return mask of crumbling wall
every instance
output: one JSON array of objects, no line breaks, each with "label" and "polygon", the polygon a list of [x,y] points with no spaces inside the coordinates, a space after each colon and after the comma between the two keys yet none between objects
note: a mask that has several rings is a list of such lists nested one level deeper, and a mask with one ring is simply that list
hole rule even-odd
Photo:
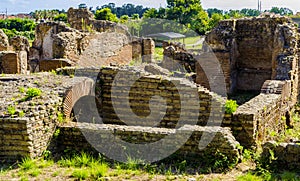
[{"label": "crumbling wall", "polygon": [[261,154],[262,158],[268,166],[274,169],[283,170],[290,170],[295,171],[299,170],[300,162],[300,148],[299,143],[281,143],[271,142],[272,141],[265,143],[263,146],[263,153]]},{"label": "crumbling wall", "polygon": [[266,81],[260,94],[254,98],[242,105],[238,107],[237,111],[233,115],[233,117],[231,125],[233,133],[236,138],[242,145],[247,147],[256,146],[267,141],[272,140],[272,134],[278,135],[284,132],[286,128],[289,124],[286,115],[292,108],[292,106],[289,101],[290,95],[290,89],[291,87],[290,82],[282,81]]},{"label": "crumbling wall", "polygon": [[[41,62],[50,61],[50,59],[52,64],[57,63],[57,65],[50,67],[60,67],[60,62],[54,60],[59,59],[67,59],[75,65],[78,65],[83,67],[100,66],[106,66],[112,64],[127,64],[134,59],[140,58],[147,62],[152,61],[154,52],[154,42],[150,39],[134,39],[123,32],[109,31],[100,33],[98,32],[81,32],[75,29],[70,28],[63,24],[52,22],[48,22],[46,23],[42,23],[37,26],[36,31],[37,36],[30,51],[31,69],[39,71],[45,70],[45,67],[40,70],[36,66],[36,61],[41,66]],[[140,51],[136,47],[141,47]]]},{"label": "crumbling wall", "polygon": [[[48,146],[56,128],[56,122],[59,116],[63,98],[64,88],[69,82],[72,82],[70,78],[66,77],[61,77],[50,74],[44,74],[35,76],[17,75],[4,76],[0,78],[0,90],[1,88],[0,100],[0,161],[10,162],[14,162],[20,158],[25,156],[36,157],[41,156]],[[25,99],[28,88],[32,88],[34,87],[40,89],[42,93],[40,97],[36,97]],[[15,110],[15,112],[8,111],[8,106]],[[66,85],[59,85],[64,83]]]},{"label": "crumbling wall", "polygon": [[27,38],[20,36],[18,36],[14,37],[9,40],[2,30],[0,30],[0,73],[13,74],[27,74],[28,62],[29,43]]},{"label": "crumbling wall", "polygon": [[0,52],[0,71],[1,73],[10,74],[26,74],[27,72],[27,52],[25,51],[13,52],[15,51],[2,51],[4,52]]},{"label": "crumbling wall", "polygon": [[[297,29],[289,18],[273,15],[264,15],[254,18],[234,19],[221,21],[215,29],[209,33],[206,39],[207,44],[214,51],[222,66],[226,81],[228,93],[231,93],[237,90],[255,91],[259,91],[265,81],[273,79],[278,80],[291,80],[293,85],[292,89],[293,99],[295,104],[295,98],[298,94],[298,66],[298,55],[297,57],[298,47],[297,40],[298,38]],[[204,50],[208,47],[206,46]]]},{"label": "crumbling wall", "polygon": [[[77,41],[78,41],[83,38],[84,34],[74,29],[67,27],[64,23],[50,22],[45,22],[47,23],[42,23],[38,25],[37,26],[35,32],[36,30],[36,35],[35,40],[30,51],[31,52],[30,56],[30,60],[47,60],[55,58],[63,58],[64,54],[61,54],[57,53],[58,49],[60,48],[64,50],[66,46],[67,48],[72,47],[75,43],[75,47],[71,49],[74,50],[72,53],[77,54]],[[64,35],[64,42],[58,41],[60,37],[60,36],[56,34],[60,34],[61,32],[63,37]]]},{"label": "crumbling wall", "polygon": [[[174,137],[168,141],[169,147],[176,142],[178,138],[175,134],[179,134],[183,132],[193,132],[193,133],[186,143],[176,152],[176,154],[183,155],[187,157],[191,157],[194,162],[196,157],[198,160],[207,161],[212,156],[220,153],[227,157],[229,162],[236,163],[239,159],[239,151],[237,147],[238,143],[232,135],[228,128],[192,126],[186,125],[179,130],[174,129],[158,128],[134,126],[106,125],[83,123],[78,123],[75,125],[64,125],[59,127],[60,133],[56,140],[55,140],[57,147],[53,147],[55,153],[65,150],[96,152],[94,146],[99,147],[102,145],[107,145],[108,143],[103,141],[109,138],[114,139],[115,136],[129,143],[144,144],[162,139],[166,136],[174,135]],[[210,144],[202,150],[199,150],[199,142],[203,133],[215,134],[215,136]],[[89,139],[94,138],[98,140],[96,145],[90,145],[83,133],[88,134],[89,132]],[[157,154],[152,156],[157,156],[160,150],[149,150],[148,155]],[[119,156],[120,148],[111,147],[111,152],[116,151],[115,155]],[[131,148],[122,148],[126,150]]]},{"label": "crumbling wall", "polygon": [[65,59],[53,59],[51,60],[43,60],[39,62],[39,71],[41,71],[42,72],[55,70],[59,68],[75,66],[75,63],[70,61],[71,60]]},{"label": "crumbling wall", "polygon": [[127,34],[127,27],[124,26],[110,21],[99,20],[95,20],[94,15],[94,14],[87,9],[78,9],[70,8],[67,13],[68,13],[68,21],[72,28],[74,28],[81,31],[89,31],[94,30],[100,32],[118,32],[122,33]]},{"label": "crumbling wall", "polygon": [[[133,113],[140,117],[146,117],[151,114],[151,110],[149,106],[149,102],[153,96],[159,96],[164,99],[154,100],[153,105],[158,106],[152,109],[164,109],[160,106],[167,104],[166,112],[161,121],[156,124],[159,127],[175,128],[180,118],[181,113],[190,117],[191,121],[193,117],[199,115],[197,122],[198,125],[205,126],[211,116],[215,123],[220,125],[222,120],[222,109],[216,110],[211,107],[212,102],[216,102],[218,106],[222,106],[222,101],[226,100],[202,87],[198,87],[186,78],[177,78],[160,75],[152,75],[138,68],[131,68],[105,67],[100,70],[99,79],[96,89],[101,91],[97,94],[100,101],[100,113],[103,119],[103,122],[109,124],[124,124],[120,118],[125,118],[130,120]],[[197,100],[195,97],[196,95],[200,101],[199,106],[190,106],[182,112],[180,103],[183,96],[190,99]],[[116,107],[113,106],[113,101],[119,106],[124,106],[124,110],[116,112]],[[131,107],[132,112],[125,111],[128,101]],[[133,85],[128,85],[128,81],[138,78]],[[184,95],[181,95],[177,90],[184,89]],[[130,89],[129,96],[125,93]],[[114,86],[115,93],[112,90],[112,86]],[[188,118],[185,123],[189,124]],[[118,82],[114,83],[113,84],[114,80]]]},{"label": "crumbling wall", "polygon": [[9,41],[7,35],[2,31],[4,30],[0,29],[0,51],[7,51],[9,48]]}]

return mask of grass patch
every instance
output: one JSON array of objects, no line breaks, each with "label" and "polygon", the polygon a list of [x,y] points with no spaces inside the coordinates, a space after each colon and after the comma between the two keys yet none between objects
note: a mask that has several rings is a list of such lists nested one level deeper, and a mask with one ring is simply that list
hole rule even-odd
[{"label": "grass patch", "polygon": [[164,56],[163,53],[164,51],[162,47],[155,47],[155,51],[154,58],[156,61],[162,61]]},{"label": "grass patch", "polygon": [[13,106],[8,106],[7,109],[8,113],[12,116],[15,115],[16,111],[16,108]]},{"label": "grass patch", "polygon": [[86,180],[89,176],[89,171],[86,169],[75,169],[72,174],[72,178],[73,177],[79,180]]},{"label": "grass patch", "polygon": [[96,163],[91,165],[91,176],[96,179],[98,179],[107,175],[108,169],[109,168],[107,164],[105,163],[100,163],[96,162]]},{"label": "grass patch", "polygon": [[24,157],[26,158],[23,158],[20,164],[18,164],[19,168],[22,170],[23,170],[27,171],[31,169],[36,168],[36,164],[34,160],[28,157]]},{"label": "grass patch", "polygon": [[240,176],[237,177],[237,181],[264,181],[264,179],[259,176],[255,175],[250,172],[247,173],[247,174]]}]

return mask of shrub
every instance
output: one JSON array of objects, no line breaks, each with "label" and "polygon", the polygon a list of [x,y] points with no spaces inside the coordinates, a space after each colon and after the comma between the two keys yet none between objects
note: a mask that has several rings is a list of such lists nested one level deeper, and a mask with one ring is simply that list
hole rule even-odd
[{"label": "shrub", "polygon": [[23,87],[18,87],[20,93],[24,93],[25,92],[25,88]]},{"label": "shrub", "polygon": [[227,114],[231,114],[235,112],[238,107],[238,105],[235,100],[227,100],[225,104],[225,111]]},{"label": "shrub", "polygon": [[14,115],[16,112],[16,110],[14,106],[8,106],[7,110],[10,115]]},{"label": "shrub", "polygon": [[31,98],[36,97],[41,95],[42,91],[40,89],[36,88],[28,88],[27,92],[26,90],[26,94],[25,98],[21,99],[21,101],[26,101],[30,99]]},{"label": "shrub", "polygon": [[24,117],[25,115],[24,111],[20,111],[19,113],[19,117]]},{"label": "shrub", "polygon": [[26,97],[28,98],[32,98],[38,96],[42,95],[41,94],[41,90],[37,88],[29,88],[26,93]]}]

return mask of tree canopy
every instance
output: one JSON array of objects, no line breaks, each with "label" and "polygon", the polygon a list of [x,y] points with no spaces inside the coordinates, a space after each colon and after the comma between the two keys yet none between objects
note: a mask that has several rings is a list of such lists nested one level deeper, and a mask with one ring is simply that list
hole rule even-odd
[{"label": "tree canopy", "polygon": [[107,8],[111,9],[111,12],[117,16],[119,18],[123,15],[129,15],[127,16],[131,17],[135,14],[138,14],[140,18],[141,17],[143,16],[144,12],[145,12],[150,8],[146,8],[141,5],[135,5],[128,3],[129,4],[125,4],[120,7],[116,7],[115,3],[109,3],[107,4],[100,7],[102,8],[98,7],[97,6],[97,10]]},{"label": "tree canopy", "polygon": [[110,8],[102,8],[104,9],[97,10],[95,14],[95,19],[100,20],[106,20],[116,22],[118,22],[118,18],[117,18],[116,14],[114,14],[112,13]]}]

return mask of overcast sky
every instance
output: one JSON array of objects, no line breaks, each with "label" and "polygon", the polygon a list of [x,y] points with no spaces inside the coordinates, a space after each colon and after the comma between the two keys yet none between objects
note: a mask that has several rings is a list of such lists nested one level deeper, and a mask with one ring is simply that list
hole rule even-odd
[{"label": "overcast sky", "polygon": [[[0,13],[5,12],[6,8],[7,8],[9,14],[16,13],[28,13],[37,9],[63,9],[67,10],[70,7],[77,7],[78,4],[82,3],[86,3],[89,7],[91,6],[95,7],[100,6],[109,2],[112,2],[119,6],[126,3],[130,3],[138,5],[142,5],[146,7],[154,7],[156,8],[160,6],[166,7],[166,0],[0,0]],[[257,8],[257,0],[201,0],[202,5],[205,9],[210,8],[214,8],[214,7],[227,10],[232,9],[253,8]],[[282,7],[286,7],[291,9],[295,12],[300,10],[300,0],[262,0],[262,9],[269,9],[273,6]]]}]

